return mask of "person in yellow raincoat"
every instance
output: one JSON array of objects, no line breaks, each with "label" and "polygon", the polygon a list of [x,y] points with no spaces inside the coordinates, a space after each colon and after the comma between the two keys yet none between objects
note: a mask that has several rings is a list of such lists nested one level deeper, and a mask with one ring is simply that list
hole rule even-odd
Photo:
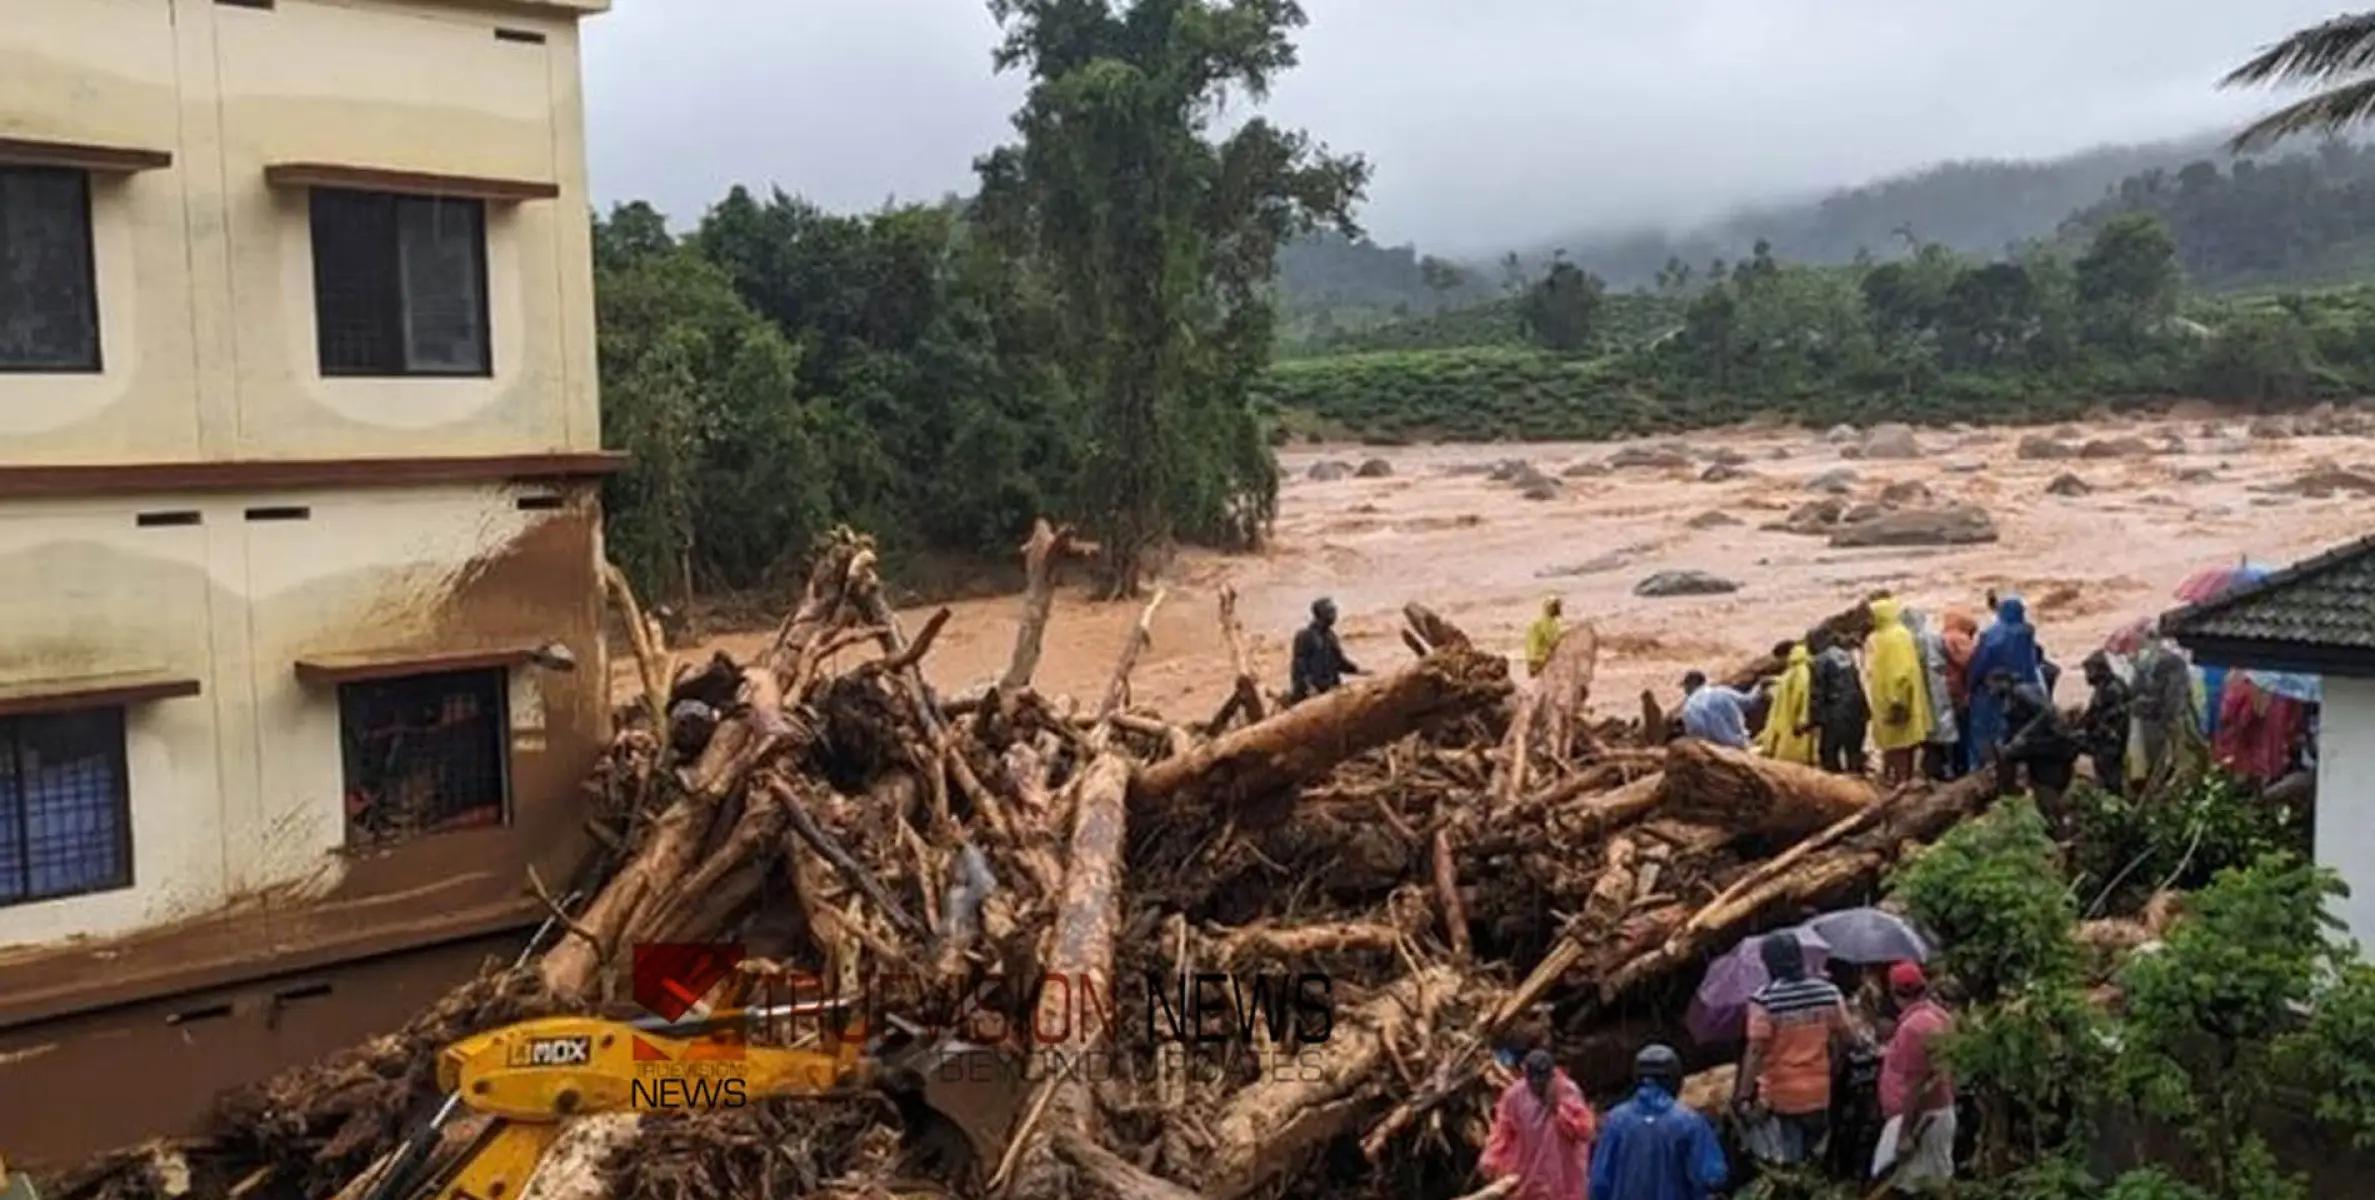
[{"label": "person in yellow raincoat", "polygon": [[1764,724],[1757,738],[1758,750],[1769,758],[1811,766],[1817,761],[1817,746],[1811,711],[1812,677],[1812,656],[1804,642],[1790,644],[1786,658],[1786,665],[1775,686]]},{"label": "person in yellow raincoat", "polygon": [[1927,672],[1917,641],[1902,619],[1902,606],[1895,599],[1883,597],[1870,604],[1875,628],[1866,643],[1866,676],[1872,714],[1872,738],[1883,754],[1882,783],[1891,786],[1913,779],[1916,756],[1933,729]]},{"label": "person in yellow raincoat", "polygon": [[1544,670],[1560,639],[1562,631],[1562,604],[1560,598],[1552,596],[1543,599],[1540,615],[1529,626],[1526,633],[1525,653],[1529,677],[1538,677]]}]

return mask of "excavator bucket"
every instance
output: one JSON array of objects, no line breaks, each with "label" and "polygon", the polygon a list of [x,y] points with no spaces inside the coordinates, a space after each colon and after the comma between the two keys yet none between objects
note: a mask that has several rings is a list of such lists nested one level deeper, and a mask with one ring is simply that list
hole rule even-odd
[{"label": "excavator bucket", "polygon": [[915,1044],[885,1058],[884,1065],[891,1070],[892,1089],[957,1129],[977,1161],[993,1167],[1004,1154],[1008,1139],[1033,1088],[1023,1061],[1015,1052],[948,1039]]}]

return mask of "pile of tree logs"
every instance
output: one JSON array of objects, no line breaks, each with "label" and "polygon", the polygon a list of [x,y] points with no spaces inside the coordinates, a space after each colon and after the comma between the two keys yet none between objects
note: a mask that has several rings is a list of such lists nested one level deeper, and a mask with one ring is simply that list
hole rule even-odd
[{"label": "pile of tree logs", "polygon": [[[1596,638],[1578,625],[1541,689],[1514,687],[1505,662],[1423,607],[1407,609],[1412,662],[1283,710],[1258,685],[1225,593],[1217,620],[1239,677],[1214,717],[1186,722],[1129,706],[1128,679],[1149,623],[1134,628],[1103,694],[1076,705],[1030,688],[1059,565],[1096,549],[1044,523],[1024,548],[1031,586],[1011,667],[976,695],[936,696],[917,671],[947,613],[907,635],[884,601],[870,541],[844,529],[821,543],[803,592],[759,661],[677,664],[615,578],[647,695],[623,713],[615,751],[589,790],[620,851],[539,959],[459,991],[407,1029],[225,1101],[219,1137],[111,1158],[52,1190],[68,1196],[354,1196],[438,1103],[431,1062],[445,1041],[536,1012],[606,1010],[623,1002],[633,945],[734,938],[768,970],[799,969],[910,1007],[925,1024],[984,994],[1035,1056],[1104,1066],[1020,1070],[1009,1110],[963,1124],[961,1146],[892,1088],[693,1114],[590,1116],[574,1120],[529,1195],[589,1199],[927,1194],[1154,1198],[1451,1194],[1471,1188],[1502,1044],[1545,1037],[1595,1095],[1618,1088],[1640,1039],[1658,1034],[1691,1051],[1678,1023],[1701,964],[1745,937],[1873,894],[1899,857],[1987,803],[1986,782],[1882,794],[1867,785],[1617,724],[1584,722]],[[1205,1017],[1214,1044],[1162,1045],[1179,979],[1209,972],[1245,980],[1325,974],[1329,1021],[1276,1030],[1257,1013]],[[442,1131],[448,1152],[478,1128],[466,1115]]]}]

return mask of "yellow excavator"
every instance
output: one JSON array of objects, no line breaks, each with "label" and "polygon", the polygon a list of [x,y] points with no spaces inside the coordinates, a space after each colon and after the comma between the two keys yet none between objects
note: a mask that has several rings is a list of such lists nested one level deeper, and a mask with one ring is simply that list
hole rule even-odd
[{"label": "yellow excavator", "polygon": [[[671,1022],[563,1016],[529,1020],[463,1039],[441,1052],[436,1077],[449,1097],[444,1107],[400,1149],[366,1194],[372,1200],[502,1200],[520,1195],[573,1118],[600,1113],[729,1108],[781,1097],[827,1097],[888,1091],[912,1119],[932,1114],[952,1125],[972,1154],[994,1161],[1012,1124],[1022,1089],[994,1049],[951,1041],[921,1039],[910,1027],[906,1046],[890,1050],[859,1035],[815,1038],[813,1047],[757,1045],[749,1034],[792,1015],[814,1014],[817,1006],[787,1006]],[[441,1164],[432,1162],[444,1126],[459,1106],[492,1118],[475,1140]]]}]

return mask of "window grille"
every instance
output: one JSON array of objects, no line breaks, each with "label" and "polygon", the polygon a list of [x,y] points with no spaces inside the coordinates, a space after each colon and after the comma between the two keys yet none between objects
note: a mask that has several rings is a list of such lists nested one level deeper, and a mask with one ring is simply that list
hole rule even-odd
[{"label": "window grille", "polygon": [[131,834],[122,708],[0,718],[0,905],[19,904],[126,888],[133,883]]},{"label": "window grille", "polygon": [[359,847],[383,845],[442,832],[499,825],[508,820],[508,674],[500,668],[341,684],[339,690],[343,751],[348,844]]},{"label": "window grille", "polygon": [[0,166],[0,372],[84,373],[100,371],[99,320],[95,287],[88,173],[71,169]]},{"label": "window grille", "polygon": [[315,188],[310,195],[320,369],[330,376],[485,375],[491,372],[485,268],[484,205],[483,201]]}]

